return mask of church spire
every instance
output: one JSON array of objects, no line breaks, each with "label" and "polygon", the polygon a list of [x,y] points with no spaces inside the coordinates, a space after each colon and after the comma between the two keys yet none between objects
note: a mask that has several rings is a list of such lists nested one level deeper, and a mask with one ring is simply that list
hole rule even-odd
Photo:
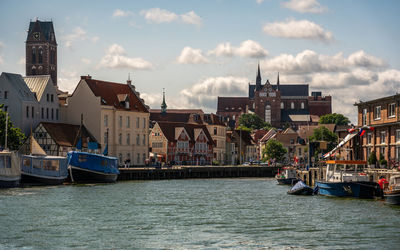
[{"label": "church spire", "polygon": [[258,70],[256,80],[256,90],[260,90],[261,88],[261,81],[260,66],[258,62]]},{"label": "church spire", "polygon": [[163,101],[161,105],[161,112],[162,114],[166,114],[167,104],[166,106],[165,97],[165,92],[163,87]]}]

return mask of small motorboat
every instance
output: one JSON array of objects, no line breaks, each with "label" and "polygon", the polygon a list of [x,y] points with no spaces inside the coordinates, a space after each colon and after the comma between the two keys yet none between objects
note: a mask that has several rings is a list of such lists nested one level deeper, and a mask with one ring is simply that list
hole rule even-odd
[{"label": "small motorboat", "polygon": [[293,185],[298,181],[296,169],[292,167],[284,167],[275,177],[278,183],[278,184],[285,185]]},{"label": "small motorboat", "polygon": [[292,187],[287,193],[293,195],[312,195],[314,191],[312,188],[305,184],[302,180],[298,180],[296,184],[293,186]]},{"label": "small motorboat", "polygon": [[384,194],[385,202],[389,204],[396,205],[400,205],[400,175],[394,175],[396,176],[391,176],[389,182],[389,188],[384,190]]}]

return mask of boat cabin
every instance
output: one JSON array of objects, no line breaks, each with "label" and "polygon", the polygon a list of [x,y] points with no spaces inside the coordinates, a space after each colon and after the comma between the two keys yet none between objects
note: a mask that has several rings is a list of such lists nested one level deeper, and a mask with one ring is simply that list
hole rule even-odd
[{"label": "boat cabin", "polygon": [[391,191],[400,190],[400,175],[393,175],[395,176],[391,176],[389,182],[389,190]]},{"label": "boat cabin", "polygon": [[297,178],[297,173],[295,168],[288,167],[284,167],[281,172],[281,173],[286,179],[291,178]]},{"label": "boat cabin", "polygon": [[328,182],[346,182],[365,181],[369,181],[369,177],[363,172],[366,167],[366,161],[352,161],[334,160],[330,160],[326,161],[327,165],[325,180]]}]

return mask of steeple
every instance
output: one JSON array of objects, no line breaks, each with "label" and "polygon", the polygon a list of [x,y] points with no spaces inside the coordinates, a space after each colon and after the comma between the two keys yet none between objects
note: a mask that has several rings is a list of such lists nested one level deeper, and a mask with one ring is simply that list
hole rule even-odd
[{"label": "steeple", "polygon": [[260,66],[258,62],[258,70],[256,80],[256,90],[260,90],[261,88],[261,81]]},{"label": "steeple", "polygon": [[165,97],[165,92],[163,87],[163,101],[161,105],[161,112],[162,114],[166,114],[167,104],[166,106]]},{"label": "steeple", "polygon": [[279,73],[278,71],[277,80],[277,90],[279,90],[279,83],[280,85],[279,77]]}]

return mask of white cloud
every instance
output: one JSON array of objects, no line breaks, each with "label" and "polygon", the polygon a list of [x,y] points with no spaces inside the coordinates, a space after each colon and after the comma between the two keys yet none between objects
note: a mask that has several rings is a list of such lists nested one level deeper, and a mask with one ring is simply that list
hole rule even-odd
[{"label": "white cloud", "polygon": [[263,3],[265,1],[263,0],[256,0],[256,3],[259,4]]},{"label": "white cloud", "polygon": [[137,22],[131,21],[129,22],[129,26],[135,28],[140,29],[143,27],[141,26],[136,23]]},{"label": "white cloud", "polygon": [[116,17],[125,17],[133,15],[134,14],[130,11],[125,11],[120,9],[116,9],[113,13],[113,15],[111,16]]},{"label": "white cloud", "polygon": [[245,40],[247,41],[243,41],[239,47],[233,47],[229,42],[223,43],[218,44],[216,48],[215,49],[208,52],[208,55],[223,56],[231,56],[235,55],[243,57],[258,58],[262,58],[267,56],[268,55],[268,51],[263,48],[260,44],[254,41],[250,40]]},{"label": "white cloud", "polygon": [[171,22],[177,19],[178,19],[178,15],[174,13],[167,10],[162,9],[158,8],[151,8],[153,9],[143,10],[139,13],[149,22],[158,23]]},{"label": "white cloud", "polygon": [[194,11],[191,11],[187,13],[181,15],[181,18],[184,23],[191,24],[195,25],[199,27],[202,25],[202,18],[197,15]]},{"label": "white cloud", "polygon": [[208,61],[203,55],[202,51],[199,49],[194,49],[190,47],[184,47],[180,55],[177,59],[177,62],[181,64],[195,64],[208,63]]},{"label": "white cloud", "polygon": [[57,84],[60,89],[64,91],[69,91],[67,92],[72,93],[76,87],[79,82],[80,78],[80,77],[77,71],[73,69],[65,70],[67,69],[61,69],[60,74],[57,81]]},{"label": "white cloud", "polygon": [[291,0],[287,2],[283,2],[282,5],[283,6],[294,11],[302,13],[321,13],[327,11],[327,8],[324,7],[320,5],[320,3],[316,0]]},{"label": "white cloud", "polygon": [[173,12],[164,9],[156,8],[151,8],[153,9],[143,10],[139,13],[148,21],[146,22],[155,23],[169,23],[175,21],[180,21],[184,23],[191,24],[199,27],[202,26],[202,18],[195,13],[194,11],[190,11],[186,13],[179,15]]},{"label": "white cloud", "polygon": [[348,59],[348,63],[351,65],[356,66],[367,67],[365,68],[381,67],[386,66],[386,63],[382,59],[374,57],[365,53],[365,52],[361,50],[350,55]]},{"label": "white cloud", "polygon": [[81,62],[85,64],[90,64],[91,62],[91,60],[87,58],[81,58]]},{"label": "white cloud", "polygon": [[310,21],[306,20],[289,20],[285,22],[280,22],[268,23],[263,27],[263,31],[267,34],[276,37],[295,39],[301,39],[318,40],[324,42],[331,42],[334,40],[333,35],[330,31],[326,31],[320,26]]},{"label": "white cloud", "polygon": [[99,38],[98,36],[88,36],[86,31],[80,27],[76,27],[71,34],[63,36],[60,38],[65,42],[65,46],[70,49],[73,49],[73,44],[78,41],[91,40],[92,42],[96,42],[100,39]]},{"label": "white cloud", "polygon": [[114,44],[109,47],[109,48],[106,54],[100,61],[99,65],[100,67],[115,68],[119,68],[142,69],[149,69],[153,68],[153,64],[141,58],[131,58],[126,56],[127,54],[124,48],[118,44]]}]

